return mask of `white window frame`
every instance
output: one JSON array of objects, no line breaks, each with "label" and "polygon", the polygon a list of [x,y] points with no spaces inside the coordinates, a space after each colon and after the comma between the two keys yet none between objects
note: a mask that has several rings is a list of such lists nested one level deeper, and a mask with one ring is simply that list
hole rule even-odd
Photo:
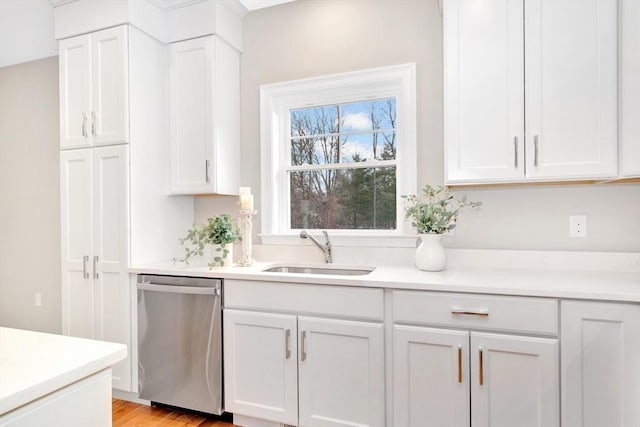
[{"label": "white window frame", "polygon": [[351,246],[415,247],[415,232],[405,232],[404,207],[400,195],[416,193],[417,171],[416,128],[416,64],[410,63],[304,79],[260,86],[261,116],[261,236],[263,244],[294,244],[300,242],[299,231],[290,229],[289,217],[288,176],[286,169],[290,158],[289,147],[289,122],[290,110],[320,105],[339,104],[357,101],[395,97],[397,114],[396,129],[398,143],[396,155],[396,197],[396,209],[397,221],[396,230],[329,230],[333,244]]}]

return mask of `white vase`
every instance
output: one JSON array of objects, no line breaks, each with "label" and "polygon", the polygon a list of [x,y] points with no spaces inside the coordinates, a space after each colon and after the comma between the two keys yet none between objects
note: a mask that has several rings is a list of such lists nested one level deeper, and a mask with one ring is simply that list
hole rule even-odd
[{"label": "white vase", "polygon": [[415,264],[419,269],[427,271],[443,271],[446,265],[446,254],[441,242],[442,234],[420,234],[421,242],[415,253]]},{"label": "white vase", "polygon": [[[233,262],[233,243],[228,243],[224,246],[227,251],[226,255],[223,256],[224,251],[220,245],[212,245],[212,250],[211,254],[212,260],[212,265],[217,266],[223,266],[227,267],[232,266]],[[220,258],[222,259],[215,259]]]}]

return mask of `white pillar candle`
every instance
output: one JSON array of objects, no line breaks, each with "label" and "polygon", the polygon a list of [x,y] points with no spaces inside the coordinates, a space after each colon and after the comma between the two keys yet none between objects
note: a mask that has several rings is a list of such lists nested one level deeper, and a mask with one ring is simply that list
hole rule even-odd
[{"label": "white pillar candle", "polygon": [[253,210],[254,208],[254,196],[251,194],[242,194],[244,195],[240,195],[240,209],[243,210]]},{"label": "white pillar candle", "polygon": [[245,195],[250,195],[251,193],[251,188],[249,187],[240,187],[239,190],[239,194],[240,196]]}]

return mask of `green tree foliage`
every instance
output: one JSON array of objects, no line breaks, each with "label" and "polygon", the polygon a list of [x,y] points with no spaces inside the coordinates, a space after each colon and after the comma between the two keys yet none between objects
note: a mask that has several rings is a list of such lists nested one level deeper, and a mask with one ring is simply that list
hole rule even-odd
[{"label": "green tree foliage", "polygon": [[340,162],[354,164],[379,160],[392,160],[396,158],[395,99],[370,103],[369,117],[371,129],[365,132],[370,134],[372,145],[369,159],[359,152],[346,156],[346,149],[353,135],[344,129],[345,125],[340,106],[327,106],[294,110],[291,114],[291,166],[312,165],[327,165],[327,168],[309,168],[312,170],[298,170],[290,172],[291,228],[365,229],[394,229],[396,225],[396,166],[331,168]]}]

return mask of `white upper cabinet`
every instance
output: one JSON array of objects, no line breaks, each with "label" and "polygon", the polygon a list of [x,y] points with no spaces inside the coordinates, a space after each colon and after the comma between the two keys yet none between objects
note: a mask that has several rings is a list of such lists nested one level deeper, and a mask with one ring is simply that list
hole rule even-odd
[{"label": "white upper cabinet", "polygon": [[129,142],[128,76],[127,29],[125,25],[88,34],[61,40],[59,44],[60,60],[59,66],[60,80],[60,116],[61,124],[60,143],[61,149],[76,148],[123,143]]},{"label": "white upper cabinet", "polygon": [[507,182],[531,180],[568,180],[617,177],[617,27],[618,10],[616,1],[606,0],[444,0],[445,113],[446,181],[450,183],[481,182]]},{"label": "white upper cabinet", "polygon": [[447,180],[451,182],[516,180],[524,176],[524,85],[523,5],[522,1],[504,0],[452,0],[444,2],[444,80],[445,102],[444,106]]},{"label": "white upper cabinet", "polygon": [[622,177],[640,177],[640,48],[640,24],[640,3],[636,0],[621,0],[621,31],[620,50],[621,54],[620,89],[620,130],[621,134],[620,173]]},{"label": "white upper cabinet", "polygon": [[171,166],[171,193],[176,194],[232,194],[237,192],[239,185],[240,159],[239,132],[239,52],[215,36],[201,38],[170,44],[170,100]]},{"label": "white upper cabinet", "polygon": [[617,2],[609,0],[584,1],[580,0],[525,0],[526,121],[528,166],[527,177],[560,179],[569,178],[613,177],[617,176],[617,13]]}]

